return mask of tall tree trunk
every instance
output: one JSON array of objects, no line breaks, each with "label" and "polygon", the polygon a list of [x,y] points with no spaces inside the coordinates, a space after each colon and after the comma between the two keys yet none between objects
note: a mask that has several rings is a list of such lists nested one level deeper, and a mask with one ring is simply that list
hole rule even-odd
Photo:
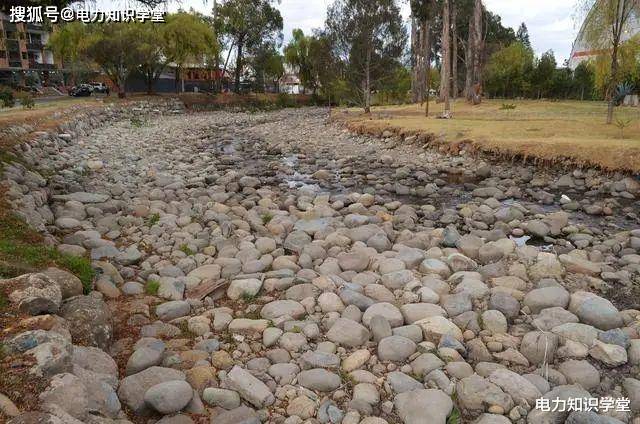
[{"label": "tall tree trunk", "polygon": [[240,80],[242,68],[243,41],[239,41],[237,48],[236,64],[235,75],[235,87],[234,91],[238,94],[240,93]]},{"label": "tall tree trunk", "polygon": [[611,68],[611,72],[610,81],[607,94],[608,98],[607,119],[606,123],[611,124],[613,120],[613,116],[615,104],[614,105],[615,99],[614,93],[617,81],[618,65],[618,60],[617,60],[619,44],[619,39],[614,39],[612,55]]},{"label": "tall tree trunk", "polygon": [[371,46],[368,46],[367,49],[365,63],[364,100],[365,105],[364,106],[365,113],[369,114],[371,111],[371,83],[370,76],[371,58],[372,54],[371,50]]},{"label": "tall tree trunk", "polygon": [[452,96],[454,100],[458,97],[458,47],[457,28],[457,9],[455,0],[453,0],[452,7],[451,17],[452,23],[452,53],[451,57],[452,63]]},{"label": "tall tree trunk", "polygon": [[417,103],[419,99],[419,89],[418,85],[419,81],[419,60],[418,41],[417,36],[418,38],[417,18],[411,15],[411,82],[412,102]]},{"label": "tall tree trunk", "polygon": [[423,22],[424,27],[425,45],[425,71],[426,75],[425,90],[425,98],[426,102],[425,111],[425,116],[428,117],[429,115],[429,108],[431,84],[431,37],[431,19],[425,19]]},{"label": "tall tree trunk", "polygon": [[610,80],[608,85],[607,94],[608,105],[607,114],[607,124],[611,124],[613,119],[613,115],[615,104],[614,92],[618,81],[618,59],[619,47],[623,30],[628,16],[627,14],[628,8],[632,6],[626,2],[629,0],[618,0],[616,4],[616,16],[612,24],[612,51],[610,73]]},{"label": "tall tree trunk", "polygon": [[473,92],[472,88],[473,84],[473,66],[474,58],[473,60],[474,42],[474,20],[472,15],[469,20],[468,29],[468,35],[466,44],[465,49],[465,80],[464,95],[467,101],[471,101],[472,99]]},{"label": "tall tree trunk", "polygon": [[148,70],[146,73],[147,93],[149,95],[151,95],[153,91],[154,74],[153,71]]},{"label": "tall tree trunk", "polygon": [[475,0],[473,20],[474,33],[473,40],[474,38],[473,67],[473,103],[478,105],[481,101],[482,93],[482,65],[481,60],[483,47],[482,26],[483,28],[482,21],[483,11],[482,0]]},{"label": "tall tree trunk", "polygon": [[[214,82],[214,92],[221,92],[221,75],[219,79],[220,61],[220,56],[219,52],[216,52],[214,64],[215,65]],[[218,9],[217,0],[213,0],[213,21],[215,22],[217,17]],[[217,32],[216,33],[216,42],[219,40]]]},{"label": "tall tree trunk", "polygon": [[428,53],[427,49],[428,41],[428,26],[426,18],[421,21],[419,35],[420,41],[419,66],[419,80],[420,100],[421,104],[425,101],[428,89],[426,84],[427,72],[427,61]]},{"label": "tall tree trunk", "polygon": [[444,103],[444,113],[448,114],[450,110],[450,91],[451,51],[450,44],[451,40],[450,35],[450,0],[444,0],[443,5],[443,15],[442,46],[442,55],[443,57],[441,69],[441,99]]}]

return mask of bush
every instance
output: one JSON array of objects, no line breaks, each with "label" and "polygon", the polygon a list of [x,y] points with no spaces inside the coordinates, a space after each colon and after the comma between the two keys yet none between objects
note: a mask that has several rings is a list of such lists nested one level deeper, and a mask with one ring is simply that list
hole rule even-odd
[{"label": "bush", "polygon": [[512,110],[516,109],[516,105],[514,104],[507,103],[503,103],[501,106],[501,110]]},{"label": "bush", "polygon": [[15,104],[15,98],[13,93],[12,90],[7,87],[0,87],[0,103],[2,107],[13,107]]},{"label": "bush", "polygon": [[35,107],[35,103],[32,95],[28,93],[24,93],[19,95],[19,99],[21,106],[22,104],[23,109],[31,109]]},{"label": "bush", "polygon": [[296,102],[294,98],[288,94],[286,93],[278,93],[278,95],[276,101],[276,106],[280,108],[296,107]]}]

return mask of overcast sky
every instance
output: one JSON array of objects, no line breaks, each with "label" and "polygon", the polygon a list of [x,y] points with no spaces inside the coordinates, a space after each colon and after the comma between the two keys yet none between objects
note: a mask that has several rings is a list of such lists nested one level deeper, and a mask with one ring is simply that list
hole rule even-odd
[{"label": "overcast sky", "polygon": [[[550,49],[554,51],[558,64],[562,64],[570,55],[572,43],[579,29],[580,22],[576,19],[576,0],[483,0],[489,10],[500,15],[504,25],[517,29],[520,23],[524,21],[528,27],[532,44],[534,49],[538,55]],[[307,32],[314,28],[319,28],[323,26],[325,20],[327,7],[334,0],[281,0],[279,6],[284,22],[284,31],[285,41],[290,38],[292,29],[300,28]],[[180,7],[186,9],[192,7],[201,12],[210,14],[213,0],[182,0],[171,4],[169,8],[172,12]],[[107,9],[116,5],[121,6],[128,4],[127,0],[97,0],[97,7]],[[408,6],[403,5],[403,15],[407,18],[409,13]],[[407,0],[401,0],[407,4]]]}]

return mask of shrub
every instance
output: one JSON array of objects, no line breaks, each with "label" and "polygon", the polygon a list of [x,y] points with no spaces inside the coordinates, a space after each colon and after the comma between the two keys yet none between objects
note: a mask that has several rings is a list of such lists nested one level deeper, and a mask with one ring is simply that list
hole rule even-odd
[{"label": "shrub", "polygon": [[621,139],[625,138],[624,132],[625,128],[629,126],[633,121],[632,119],[624,120],[626,119],[619,118],[617,119],[616,120],[615,125],[617,126],[620,131],[620,137]]},{"label": "shrub", "polygon": [[15,98],[13,93],[12,90],[7,87],[0,87],[0,103],[2,107],[13,107],[15,104]]},{"label": "shrub", "polygon": [[516,105],[511,103],[503,103],[501,106],[501,110],[512,110],[516,109]]},{"label": "shrub", "polygon": [[296,107],[296,102],[294,98],[293,99],[289,94],[285,93],[280,92],[282,93],[278,93],[276,101],[276,106],[280,108]]},{"label": "shrub", "polygon": [[23,93],[18,96],[21,106],[22,104],[23,109],[31,109],[35,107],[35,103],[32,95],[28,93]]}]

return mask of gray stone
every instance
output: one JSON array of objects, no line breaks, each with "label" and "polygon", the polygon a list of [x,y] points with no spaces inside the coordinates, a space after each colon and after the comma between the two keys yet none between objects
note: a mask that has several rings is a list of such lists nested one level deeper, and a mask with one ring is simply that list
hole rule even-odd
[{"label": "gray stone", "polygon": [[352,320],[345,318],[338,318],[326,334],[327,339],[338,344],[349,347],[359,347],[366,343],[370,336],[369,330],[360,324]]},{"label": "gray stone", "polygon": [[202,396],[202,399],[208,404],[212,406],[219,406],[227,410],[234,409],[240,406],[241,403],[240,396],[236,391],[211,387],[209,387],[204,389]]},{"label": "gray stone", "polygon": [[[432,389],[422,389],[420,390],[408,391],[396,395],[394,399],[394,404],[397,411],[404,424],[446,424],[447,417],[451,412],[453,408],[453,403],[450,397],[440,390]],[[428,415],[424,413],[428,410]]]},{"label": "gray stone", "polygon": [[554,359],[558,344],[558,336],[552,333],[545,333],[538,331],[533,331],[524,335],[520,347],[520,351],[531,363],[535,364],[552,363]]},{"label": "gray stone", "polygon": [[180,380],[175,380],[159,383],[150,387],[144,394],[144,401],[155,410],[165,415],[177,412],[181,410],[187,406],[193,397],[193,390],[187,381]]},{"label": "gray stone", "polygon": [[416,351],[416,344],[410,339],[400,336],[390,336],[381,340],[378,345],[378,359],[382,361],[394,361],[398,362],[406,360],[410,356]]},{"label": "gray stone", "polygon": [[547,308],[556,307],[566,308],[569,303],[570,297],[569,293],[564,288],[556,286],[549,287],[539,288],[529,292],[525,297],[523,302],[526,307],[527,305],[533,314],[537,314],[542,310]]},{"label": "gray stone", "polygon": [[623,326],[623,321],[619,312],[611,302],[603,298],[590,293],[581,292],[577,292],[572,295],[572,299],[570,307],[571,312],[575,313],[583,323],[590,325],[602,330],[608,330],[621,327]]},{"label": "gray stone", "polygon": [[262,408],[274,404],[275,398],[268,387],[261,381],[245,370],[236,365],[232,369],[227,376],[227,380],[230,386],[238,392],[241,397],[258,408]]},{"label": "gray stone", "polygon": [[365,326],[370,327],[371,318],[377,315],[383,316],[388,321],[392,328],[400,326],[404,324],[404,320],[403,315],[396,306],[385,302],[377,303],[367,308],[362,317],[362,322]]},{"label": "gray stone", "polygon": [[185,380],[185,376],[183,372],[172,369],[154,366],[146,369],[136,374],[128,376],[121,380],[117,393],[120,400],[133,412],[137,414],[143,414],[149,411],[144,399],[144,395],[148,389],[160,383],[177,380]]},{"label": "gray stone", "polygon": [[306,312],[303,306],[298,302],[291,300],[278,300],[269,303],[263,306],[260,312],[261,317],[268,320],[274,320],[280,317],[288,316],[294,319],[298,319],[304,316]]},{"label": "gray stone", "polygon": [[158,318],[164,321],[168,321],[185,316],[189,315],[190,311],[190,306],[188,302],[180,300],[176,300],[174,301],[164,302],[156,307],[156,314]]},{"label": "gray stone", "polygon": [[586,360],[569,360],[562,363],[558,366],[558,370],[566,377],[567,383],[572,384],[578,384],[585,389],[588,390],[595,388],[600,384],[600,375],[598,370]]},{"label": "gray stone", "polygon": [[68,322],[70,331],[75,344],[79,344],[98,347],[106,351],[110,347],[113,336],[113,332],[111,312],[104,301],[94,296],[75,296],[64,301],[60,310],[59,315]]},{"label": "gray stone", "polygon": [[318,369],[304,370],[298,374],[297,379],[299,384],[308,389],[323,392],[329,392],[338,388],[341,384],[341,380],[338,375],[324,369]]}]

